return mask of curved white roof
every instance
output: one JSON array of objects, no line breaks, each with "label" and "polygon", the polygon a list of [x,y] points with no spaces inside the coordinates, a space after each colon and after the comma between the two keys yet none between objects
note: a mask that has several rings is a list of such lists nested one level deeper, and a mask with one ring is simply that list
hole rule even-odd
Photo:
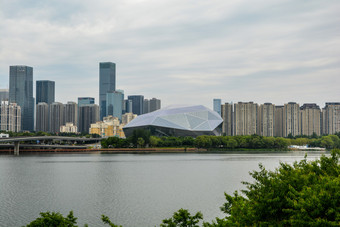
[{"label": "curved white roof", "polygon": [[145,126],[149,125],[163,127],[194,131],[212,131],[219,125],[223,122],[223,121],[219,114],[209,109],[202,105],[195,106],[173,107],[168,107],[146,114],[141,115],[136,118],[126,125],[124,128],[128,128]]}]

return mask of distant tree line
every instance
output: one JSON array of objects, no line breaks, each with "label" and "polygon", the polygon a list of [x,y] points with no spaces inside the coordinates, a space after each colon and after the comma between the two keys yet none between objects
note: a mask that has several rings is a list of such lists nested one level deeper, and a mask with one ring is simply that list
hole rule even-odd
[{"label": "distant tree line", "polygon": [[[310,147],[320,147],[328,149],[340,148],[340,132],[333,135],[329,135],[317,136],[315,133],[311,136],[306,136],[302,135],[296,136],[289,135],[287,138],[279,137],[267,137],[256,135],[220,136],[211,136],[205,135],[194,138],[192,137],[161,137],[151,136],[150,131],[139,129],[138,130],[134,130],[132,136],[126,138],[110,137],[102,140],[101,144],[103,148],[129,148],[133,147],[137,148],[150,147],[158,148],[165,147],[183,147],[202,148],[220,150],[255,149],[266,149],[287,150],[289,145],[307,145]],[[96,134],[78,133],[62,133],[36,132],[12,132],[0,131],[0,133],[9,134],[10,137],[31,136],[52,136],[56,135],[60,136],[75,137],[97,138],[101,136]],[[32,141],[24,143],[33,143]]]},{"label": "distant tree line", "polygon": [[189,147],[224,150],[245,149],[266,149],[287,150],[289,145],[307,145],[311,147],[321,147],[329,149],[340,148],[340,140],[339,138],[340,134],[315,137],[301,137],[303,136],[289,138],[275,137],[267,137],[256,135],[220,136],[213,136],[203,135],[195,138],[191,137],[161,137],[151,136],[150,131],[140,129],[134,130],[132,136],[125,138],[111,137],[102,140],[102,148],[126,148],[133,147],[137,148],[146,147]]}]

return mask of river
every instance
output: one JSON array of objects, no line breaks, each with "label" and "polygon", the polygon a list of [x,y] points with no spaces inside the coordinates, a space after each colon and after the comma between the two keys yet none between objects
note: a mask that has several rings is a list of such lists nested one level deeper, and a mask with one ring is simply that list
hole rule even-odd
[{"label": "river", "polygon": [[[198,211],[202,211],[205,221],[210,221],[216,217],[224,217],[219,208],[225,202],[224,192],[231,193],[236,190],[245,189],[240,181],[253,181],[247,172],[257,170],[260,162],[268,169],[272,170],[279,166],[279,161],[291,163],[304,158],[304,153],[300,153],[248,154],[147,154],[140,155],[126,154],[76,154],[64,155],[60,154],[48,155],[22,155],[18,157],[7,155],[0,155],[0,225],[5,227],[26,225],[39,216],[39,212],[52,211],[59,212],[66,216],[71,209],[78,218],[78,225],[83,226],[86,222],[90,226],[104,226],[100,220],[101,214],[107,215],[114,223],[125,227],[134,226],[158,226],[163,219],[171,217],[174,212],[181,208],[189,209],[192,214]],[[314,159],[320,157],[320,153],[313,153],[308,155],[308,159]]]}]

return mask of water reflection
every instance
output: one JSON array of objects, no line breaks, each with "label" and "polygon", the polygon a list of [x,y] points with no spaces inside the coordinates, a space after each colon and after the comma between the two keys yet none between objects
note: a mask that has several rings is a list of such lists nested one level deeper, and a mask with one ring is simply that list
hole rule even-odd
[{"label": "water reflection", "polygon": [[[116,223],[125,226],[152,226],[159,225],[162,219],[170,217],[172,213],[180,208],[186,208],[193,212],[202,211],[205,220],[209,221],[217,216],[222,217],[219,207],[224,203],[224,191],[231,193],[244,187],[240,181],[250,181],[249,171],[257,169],[259,161],[268,169],[273,169],[278,166],[280,161],[290,163],[304,158],[304,153],[248,154],[232,154],[184,154],[116,155],[47,155],[14,157],[10,156],[0,156],[0,226],[21,226],[28,223],[37,217],[40,211],[58,211],[66,215],[72,209],[81,227],[85,222],[92,226],[101,226],[100,216],[105,213]],[[319,152],[308,155],[308,159],[314,159],[320,156]]]}]

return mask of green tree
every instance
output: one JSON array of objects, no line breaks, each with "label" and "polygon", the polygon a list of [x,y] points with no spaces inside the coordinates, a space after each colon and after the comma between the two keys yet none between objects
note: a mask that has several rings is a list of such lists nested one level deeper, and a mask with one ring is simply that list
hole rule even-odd
[{"label": "green tree", "polygon": [[292,133],[289,133],[287,137],[287,138],[292,139],[294,139],[294,135],[293,137]]},{"label": "green tree", "polygon": [[58,212],[57,213],[53,212],[52,213],[48,212],[44,212],[40,213],[41,217],[39,217],[35,220],[30,223],[31,224],[26,225],[26,227],[46,227],[44,226],[53,227],[77,227],[77,221],[76,223],[77,218],[73,216],[73,211],[69,211],[71,212],[66,216],[68,217],[63,217],[63,215]]},{"label": "green tree", "polygon": [[210,139],[212,144],[211,146],[215,148],[219,148],[222,144],[222,140],[220,136],[210,136]]},{"label": "green tree", "polygon": [[121,225],[117,226],[119,225],[116,225],[113,223],[111,221],[107,216],[103,215],[102,214],[102,218],[101,218],[104,224],[107,224],[111,227],[123,227]]},{"label": "green tree", "polygon": [[328,136],[323,136],[321,139],[321,146],[326,148],[329,149],[333,148],[334,146],[334,140],[333,142],[332,137]]},{"label": "green tree", "polygon": [[196,214],[192,216],[186,209],[181,209],[174,213],[172,217],[168,219],[164,219],[162,224],[159,226],[164,227],[196,227],[200,226],[198,224],[203,218],[203,216],[201,212],[197,212]]},{"label": "green tree", "polygon": [[310,140],[307,138],[295,138],[297,139],[292,140],[294,139],[290,140],[292,141],[292,144],[302,146],[308,144],[309,144]]},{"label": "green tree", "polygon": [[336,135],[329,135],[329,137],[333,140],[334,146],[333,144],[333,148],[340,148],[340,140],[338,136]]},{"label": "green tree", "polygon": [[275,138],[275,140],[274,144],[275,148],[282,150],[283,150],[287,149],[289,144],[290,144],[289,139],[284,138],[280,137],[276,137],[278,138]]},{"label": "green tree", "polygon": [[197,148],[210,148],[212,145],[211,137],[206,135],[201,135],[203,136],[199,136],[196,138],[194,143]]},{"label": "green tree", "polygon": [[263,144],[265,148],[270,148],[268,149],[273,148],[275,147],[275,138],[273,137],[263,137]]},{"label": "green tree", "polygon": [[241,191],[245,196],[240,195],[236,190],[233,195],[225,194],[227,201],[221,209],[228,215],[223,219],[218,219],[210,224],[205,222],[204,226],[310,226],[340,226],[340,166],[339,162],[340,150],[333,150],[330,157],[323,156],[318,160],[307,162],[306,158],[300,162],[296,162],[292,165],[283,163],[274,171],[267,171],[260,163],[260,171],[255,171],[250,174],[256,182],[250,183],[244,182],[248,189]]},{"label": "green tree", "polygon": [[249,137],[247,137],[248,139],[249,148],[257,149],[264,148],[265,146],[262,138],[264,137],[254,134]]},{"label": "green tree", "polygon": [[137,141],[138,148],[139,147],[144,147],[145,142],[143,138],[141,137],[139,137]]},{"label": "green tree", "polygon": [[233,137],[237,142],[239,148],[248,148],[247,136],[242,136],[238,135],[240,136],[233,136]]},{"label": "green tree", "polygon": [[317,136],[316,132],[313,132],[312,136],[311,137],[311,138],[316,139],[318,138],[318,134]]},{"label": "green tree", "polygon": [[193,147],[194,145],[194,138],[190,136],[186,136],[188,137],[184,137],[182,140],[182,145],[184,146]]},{"label": "green tree", "polygon": [[161,140],[159,137],[154,136],[150,136],[150,143],[151,147],[157,147]]},{"label": "green tree", "polygon": [[151,134],[150,130],[141,129],[138,129],[134,130],[130,139],[134,146],[137,146],[138,145],[137,141],[138,143],[138,138],[143,138],[143,139],[145,143],[145,145],[150,143],[150,138]]}]

